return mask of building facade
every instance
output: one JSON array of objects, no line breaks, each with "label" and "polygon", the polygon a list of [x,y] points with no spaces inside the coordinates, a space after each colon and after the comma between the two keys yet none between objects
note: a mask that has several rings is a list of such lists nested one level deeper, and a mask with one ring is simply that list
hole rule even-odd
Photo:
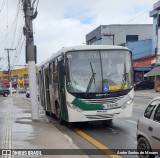
[{"label": "building facade", "polygon": [[130,42],[125,44],[125,46],[129,48],[132,52],[132,59],[134,74],[134,82],[138,82],[144,80],[144,74],[148,72],[153,68],[156,63],[156,55],[154,51],[153,53],[152,46],[152,40],[150,39],[146,40],[142,40],[135,42]]},{"label": "building facade", "polygon": [[144,75],[146,76],[154,76],[155,78],[155,91],[160,91],[160,74],[159,76],[160,69],[160,65],[159,67],[160,63],[160,1],[159,1],[153,4],[153,9],[154,10],[150,11],[150,17],[154,18],[153,19],[153,23],[152,36],[153,41],[152,50],[156,52],[156,66],[148,73]]},{"label": "building facade", "polygon": [[124,25],[117,24],[113,25],[101,25],[86,35],[86,43],[90,45],[94,44],[111,45],[122,45],[129,42],[134,42],[142,40],[151,39],[152,39],[152,24],[128,24]]},{"label": "building facade", "polygon": [[[19,87],[27,88],[29,85],[28,72],[28,68],[21,68],[23,69],[19,69],[11,70],[11,77],[12,85],[14,88],[18,88],[16,87],[21,88]],[[0,71],[0,85],[3,86],[9,87],[9,76],[8,71]]]},{"label": "building facade", "polygon": [[160,45],[158,41],[158,37],[160,32],[160,1],[156,2],[158,3],[153,4],[153,9],[149,14],[151,18],[152,16],[153,20],[152,35],[153,44],[152,46],[153,52],[154,50],[158,53],[156,54],[160,54],[160,50],[158,50],[158,46],[160,49]]},{"label": "building facade", "polygon": [[159,64],[160,62],[160,1],[159,1],[154,4],[153,5],[153,9],[154,10],[150,11],[150,17],[154,18],[153,19],[153,24],[152,33],[152,37],[153,41],[152,50],[156,52],[157,58],[157,64]]},{"label": "building facade", "polygon": [[154,66],[156,62],[155,51],[153,51],[152,34],[152,24],[131,24],[127,25],[102,25],[98,27],[97,28],[86,35],[86,43],[90,45],[96,44],[109,45],[120,45],[128,47],[132,52],[132,57],[134,73],[134,82],[138,82],[139,81],[144,80],[144,74],[151,70]]}]

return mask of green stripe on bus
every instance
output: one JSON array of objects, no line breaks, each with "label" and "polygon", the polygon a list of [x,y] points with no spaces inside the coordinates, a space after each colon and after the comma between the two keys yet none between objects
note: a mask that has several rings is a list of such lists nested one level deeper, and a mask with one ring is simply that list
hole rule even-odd
[{"label": "green stripe on bus", "polygon": [[83,110],[103,110],[102,104],[88,104],[76,98],[75,98],[72,103],[74,105]]}]

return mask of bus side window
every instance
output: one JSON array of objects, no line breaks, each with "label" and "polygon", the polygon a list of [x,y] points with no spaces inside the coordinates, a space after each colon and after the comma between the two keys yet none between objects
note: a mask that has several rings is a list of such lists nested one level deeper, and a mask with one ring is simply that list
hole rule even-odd
[{"label": "bus side window", "polygon": [[53,83],[54,93],[55,95],[55,91],[56,93],[58,86],[57,88],[58,82],[58,78],[57,65],[57,61],[56,59],[53,63]]},{"label": "bus side window", "polygon": [[49,84],[51,85],[53,82],[52,83],[53,79],[53,65],[52,61],[49,65]]}]

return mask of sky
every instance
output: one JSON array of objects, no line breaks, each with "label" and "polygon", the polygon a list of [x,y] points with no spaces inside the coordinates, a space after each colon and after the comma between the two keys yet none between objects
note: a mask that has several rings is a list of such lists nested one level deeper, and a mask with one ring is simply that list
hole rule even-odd
[{"label": "sky", "polygon": [[[34,42],[37,47],[37,62],[40,63],[44,61],[63,47],[68,46],[82,45],[85,44],[85,35],[92,31],[100,25],[121,24],[152,24],[153,19],[149,15],[149,11],[151,11],[153,7],[153,4],[157,2],[157,0],[114,0],[110,1],[106,0],[45,0],[39,0],[39,4],[37,0],[36,1],[33,8],[37,8],[38,14],[36,19],[33,20],[34,36]],[[7,52],[3,49],[10,48],[16,48],[16,51],[10,51],[10,56],[11,68],[15,69],[25,65],[25,38],[23,34],[24,18],[22,7],[22,0],[0,0],[0,58],[2,58],[0,61],[0,68],[4,70],[8,69],[7,62]]]}]

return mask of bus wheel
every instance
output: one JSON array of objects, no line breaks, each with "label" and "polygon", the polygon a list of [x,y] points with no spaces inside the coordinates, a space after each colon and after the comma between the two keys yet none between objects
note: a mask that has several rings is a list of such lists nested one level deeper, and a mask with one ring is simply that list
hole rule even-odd
[{"label": "bus wheel", "polygon": [[48,116],[52,115],[51,114],[51,113],[45,110],[45,114]]},{"label": "bus wheel", "polygon": [[59,123],[59,124],[64,125],[66,123],[64,122],[66,121],[62,120],[61,113],[61,109],[58,103],[57,102],[56,109],[56,117]]}]

